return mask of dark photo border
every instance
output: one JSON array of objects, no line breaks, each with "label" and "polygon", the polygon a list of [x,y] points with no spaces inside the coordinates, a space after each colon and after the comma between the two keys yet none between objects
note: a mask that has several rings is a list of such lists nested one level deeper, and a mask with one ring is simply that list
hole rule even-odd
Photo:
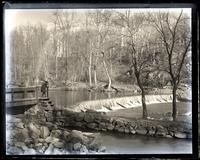
[{"label": "dark photo border", "polygon": [[[56,159],[81,158],[105,158],[110,159],[116,158],[120,159],[131,158],[174,158],[198,159],[198,110],[199,106],[198,99],[199,95],[198,88],[199,90],[198,81],[199,72],[198,70],[199,64],[198,60],[199,54],[199,36],[199,31],[197,26],[199,22],[199,17],[198,4],[194,1],[190,1],[181,3],[173,1],[154,2],[152,1],[140,1],[132,3],[125,1],[108,2],[104,1],[95,2],[91,0],[84,3],[76,0],[72,2],[56,1],[40,1],[39,3],[36,1],[20,1],[16,2],[12,1],[4,1],[2,4],[2,36],[1,59],[0,67],[1,71],[1,90],[0,94],[1,98],[0,104],[1,104],[0,114],[1,120],[1,125],[0,160],[5,158],[10,159],[31,159],[35,158],[44,159]],[[192,8],[192,135],[192,154],[146,154],[144,155],[140,154],[110,155],[106,154],[106,155],[101,154],[97,155],[29,155],[6,155],[6,147],[5,140],[6,136],[5,129],[5,51],[5,43],[4,12],[5,9],[65,9],[69,8],[73,9],[84,8],[185,8]]]}]

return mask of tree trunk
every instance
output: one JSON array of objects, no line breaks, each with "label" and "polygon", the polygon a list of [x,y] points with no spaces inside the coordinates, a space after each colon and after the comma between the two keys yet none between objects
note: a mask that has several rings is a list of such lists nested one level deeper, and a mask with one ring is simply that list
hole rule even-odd
[{"label": "tree trunk", "polygon": [[89,65],[88,69],[89,81],[89,85],[91,88],[92,84],[91,71],[92,59],[91,52],[89,55]]},{"label": "tree trunk", "polygon": [[142,102],[143,112],[143,118],[146,119],[147,119],[148,115],[146,104],[145,99],[145,94],[143,89],[141,89],[142,93],[142,99],[141,97]]},{"label": "tree trunk", "polygon": [[173,94],[172,107],[172,113],[173,121],[176,121],[177,116],[177,112],[176,101],[176,94],[177,86],[175,86],[177,85],[173,86],[173,92],[172,90]]},{"label": "tree trunk", "polygon": [[107,66],[104,59],[103,58],[104,69],[105,67],[106,74],[108,78],[108,88],[106,89],[111,90],[111,81],[112,83],[111,78],[109,74]]},{"label": "tree trunk", "polygon": [[94,67],[94,85],[96,88],[97,84],[97,79],[96,68],[96,64]]},{"label": "tree trunk", "polygon": [[145,95],[145,93],[142,83],[141,83],[139,74],[136,70],[135,72],[135,76],[139,87],[141,91],[141,98],[143,110],[143,119],[147,119],[148,115],[146,104]]}]

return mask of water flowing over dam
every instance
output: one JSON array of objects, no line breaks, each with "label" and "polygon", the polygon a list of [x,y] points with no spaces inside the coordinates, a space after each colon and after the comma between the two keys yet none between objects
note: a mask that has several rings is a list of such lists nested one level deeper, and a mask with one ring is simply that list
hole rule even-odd
[{"label": "water flowing over dam", "polygon": [[[141,96],[137,95],[139,96],[134,96],[115,98],[99,100],[85,101],[84,101],[71,106],[69,108],[74,111],[77,112],[89,110],[93,110],[101,112],[107,112],[120,109],[132,108],[137,107],[141,107],[142,105],[141,100]],[[172,95],[146,95],[146,104],[163,103],[167,103],[172,102]]]}]

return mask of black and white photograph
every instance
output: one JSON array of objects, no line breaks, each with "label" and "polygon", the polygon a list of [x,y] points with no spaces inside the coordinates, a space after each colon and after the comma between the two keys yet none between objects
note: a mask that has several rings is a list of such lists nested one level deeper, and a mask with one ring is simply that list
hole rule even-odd
[{"label": "black and white photograph", "polygon": [[167,155],[188,154],[193,154],[192,116],[192,8],[70,8],[65,9],[4,9],[5,73],[6,143],[6,155],[127,155],[132,154],[136,155],[155,154]]}]

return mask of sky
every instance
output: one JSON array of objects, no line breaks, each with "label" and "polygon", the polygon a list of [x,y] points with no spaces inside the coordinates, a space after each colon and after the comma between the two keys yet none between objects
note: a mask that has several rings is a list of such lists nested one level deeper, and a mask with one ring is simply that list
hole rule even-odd
[{"label": "sky", "polygon": [[[38,23],[41,23],[47,25],[51,23],[53,18],[53,12],[57,10],[55,9],[9,9],[5,10],[5,15],[4,17],[6,29],[10,29],[12,29],[11,30],[17,26],[29,24],[33,24],[34,25]],[[160,10],[165,11],[167,10],[166,9],[159,8],[160,9],[131,9],[131,11],[138,12],[136,11],[144,12],[149,11],[153,11]],[[87,9],[68,9],[64,11],[68,11],[83,12],[89,10]],[[191,9],[187,8],[186,10],[186,8],[182,11],[189,13],[187,14],[191,14]],[[168,10],[173,11],[180,11],[180,9],[176,8],[172,8],[174,9],[167,9]],[[126,9],[124,9],[117,9],[122,11]],[[89,9],[92,10],[94,9]],[[8,27],[9,25],[9,28]]]}]

